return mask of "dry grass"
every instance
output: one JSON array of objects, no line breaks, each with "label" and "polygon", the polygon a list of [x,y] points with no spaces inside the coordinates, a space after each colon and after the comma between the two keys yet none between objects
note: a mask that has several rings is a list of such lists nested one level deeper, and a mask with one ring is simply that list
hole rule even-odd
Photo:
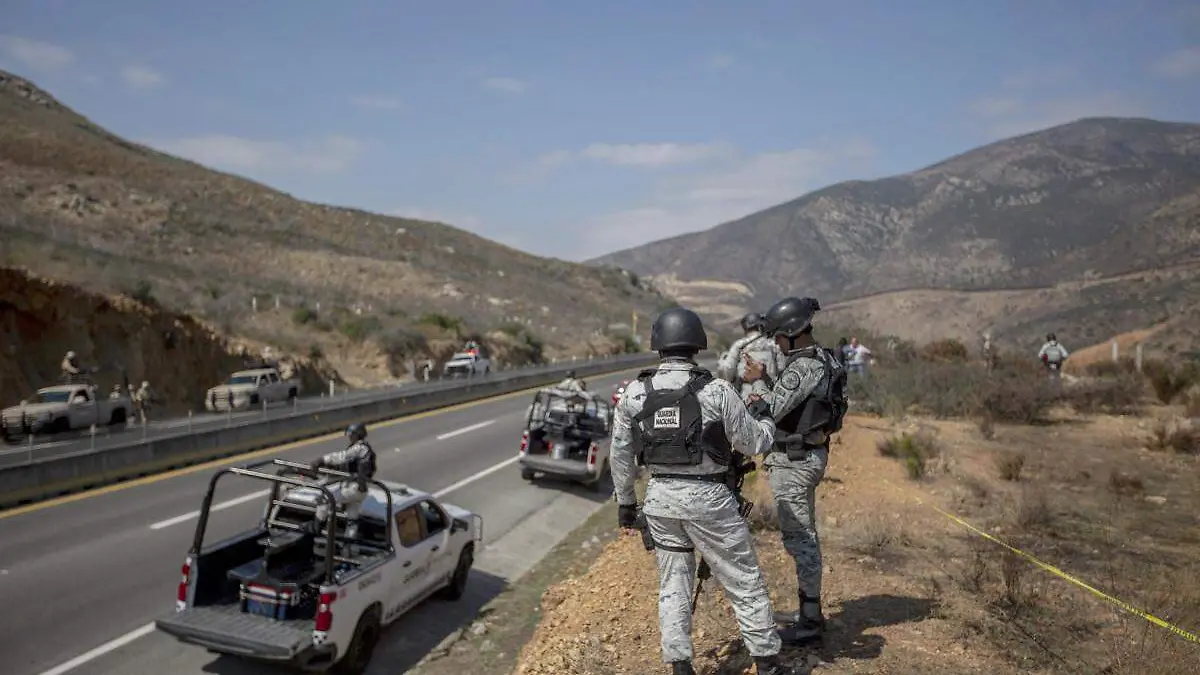
[{"label": "dry grass", "polygon": [[1000,478],[1006,481],[1019,481],[1021,477],[1021,473],[1025,463],[1025,454],[1013,451],[1004,451],[997,454],[995,461],[997,470]]},{"label": "dry grass", "polygon": [[1165,451],[1171,451],[1176,453],[1193,455],[1200,454],[1200,428],[1195,427],[1189,420],[1171,419],[1160,419],[1155,422],[1151,429],[1151,436],[1149,446],[1152,450]]}]

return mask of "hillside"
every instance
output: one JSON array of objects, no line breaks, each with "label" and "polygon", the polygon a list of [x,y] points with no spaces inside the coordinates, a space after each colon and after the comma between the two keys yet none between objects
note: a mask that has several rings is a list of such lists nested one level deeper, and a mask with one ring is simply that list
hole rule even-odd
[{"label": "hillside", "polygon": [[290,353],[325,356],[350,383],[363,384],[406,375],[413,358],[444,358],[470,333],[486,337],[499,360],[512,364],[569,354],[606,353],[625,349],[630,342],[612,325],[630,323],[633,312],[640,313],[639,331],[647,334],[651,316],[667,301],[647,284],[626,273],[528,255],[450,226],[304,202],[253,181],[226,174],[125,141],[88,121],[25,79],[0,71],[0,238],[0,266],[19,267],[93,291],[155,299],[166,307],[205,319],[224,333],[246,337]]},{"label": "hillside", "polygon": [[[958,328],[972,333],[990,325],[1001,340],[1027,342],[1049,329],[1078,336],[1099,320],[1116,333],[1148,327],[1170,315],[1197,311],[1196,267],[1185,264],[1200,259],[1200,125],[1137,119],[1097,118],[1078,121],[984,146],[918,171],[879,180],[843,182],[720,226],[603,256],[592,262],[618,265],[643,275],[657,270],[656,284],[679,299],[731,319],[743,307],[761,307],[798,289],[832,303],[896,292],[1003,291],[1021,311],[1022,320],[1013,324],[1003,302]],[[897,305],[884,322],[906,330],[951,331],[950,322],[930,326],[930,311],[907,316]],[[1132,273],[1183,264],[1178,273],[1162,280],[1127,276]],[[1064,290],[1074,284],[1083,297]]]}]

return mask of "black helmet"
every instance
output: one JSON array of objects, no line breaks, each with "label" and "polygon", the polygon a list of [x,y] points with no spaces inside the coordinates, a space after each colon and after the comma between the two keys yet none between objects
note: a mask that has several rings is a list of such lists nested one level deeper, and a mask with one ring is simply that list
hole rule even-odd
[{"label": "black helmet", "polygon": [[651,349],[659,352],[678,349],[692,349],[699,351],[708,349],[708,339],[701,320],[697,314],[685,308],[677,307],[665,311],[656,318],[653,324],[651,334]]},{"label": "black helmet", "polygon": [[759,313],[751,312],[742,317],[741,321],[741,325],[744,331],[748,332],[754,329],[761,329],[764,321],[763,317]]},{"label": "black helmet", "polygon": [[346,435],[350,438],[351,442],[357,442],[363,440],[367,437],[367,430],[364,424],[360,423],[353,423],[346,428]]},{"label": "black helmet", "polygon": [[778,302],[769,309],[766,315],[764,331],[773,335],[782,335],[786,337],[795,337],[811,329],[815,313],[820,310],[819,301],[814,298],[807,298],[788,297]]},{"label": "black helmet", "polygon": [[1048,341],[1056,341],[1056,337],[1055,333],[1051,332],[1046,335],[1047,342]]}]

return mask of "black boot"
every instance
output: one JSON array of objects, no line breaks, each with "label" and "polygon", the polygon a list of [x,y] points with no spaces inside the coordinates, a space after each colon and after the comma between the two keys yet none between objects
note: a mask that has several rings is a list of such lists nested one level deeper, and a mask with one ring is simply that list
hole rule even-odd
[{"label": "black boot", "polygon": [[800,594],[800,607],[791,626],[779,630],[781,641],[790,645],[799,645],[820,641],[823,635],[825,622],[822,611],[819,597],[810,597]]},{"label": "black boot", "polygon": [[769,657],[755,657],[754,659],[758,675],[806,675],[812,671],[785,665],[781,663],[778,656],[771,656]]},{"label": "black boot", "polygon": [[679,661],[671,662],[672,668],[672,675],[697,675],[689,659],[688,661]]}]

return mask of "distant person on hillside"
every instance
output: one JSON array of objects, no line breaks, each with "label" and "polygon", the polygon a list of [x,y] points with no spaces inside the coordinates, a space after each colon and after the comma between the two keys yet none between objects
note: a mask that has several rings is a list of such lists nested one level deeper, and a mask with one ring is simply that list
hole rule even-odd
[{"label": "distant person on hillside", "polygon": [[982,342],[981,350],[986,370],[990,372],[995,369],[997,362],[997,356],[990,331],[985,331],[981,334]]},{"label": "distant person on hillside", "polygon": [[857,337],[852,336],[846,350],[846,368],[848,373],[865,374],[867,365],[871,354],[871,350],[858,342]]},{"label": "distant person on hillside", "polygon": [[838,342],[837,347],[833,350],[833,354],[836,360],[844,367],[846,366],[849,350],[849,344],[847,338],[841,337]]},{"label": "distant person on hillside", "polygon": [[1055,333],[1049,333],[1046,337],[1046,342],[1041,348],[1039,352],[1038,357],[1055,378],[1061,375],[1062,366],[1069,356],[1069,354],[1065,347],[1058,342]]}]

